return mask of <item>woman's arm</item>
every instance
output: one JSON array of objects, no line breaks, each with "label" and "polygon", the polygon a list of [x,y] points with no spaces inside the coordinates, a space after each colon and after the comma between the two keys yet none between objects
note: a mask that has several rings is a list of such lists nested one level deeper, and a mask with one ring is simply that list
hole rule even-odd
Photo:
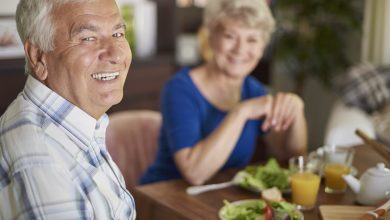
[{"label": "woman's arm", "polygon": [[192,184],[197,185],[202,184],[211,177],[225,164],[241,135],[245,123],[250,119],[257,119],[261,117],[269,115],[272,104],[272,96],[261,96],[263,97],[253,98],[242,102],[229,112],[220,125],[207,137],[197,143],[193,146],[178,151],[174,156],[176,163],[185,179]]}]

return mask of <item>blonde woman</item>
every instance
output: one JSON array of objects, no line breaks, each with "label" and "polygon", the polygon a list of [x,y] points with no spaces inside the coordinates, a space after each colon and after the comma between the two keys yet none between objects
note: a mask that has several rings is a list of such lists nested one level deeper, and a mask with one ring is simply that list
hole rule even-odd
[{"label": "blonde woman", "polygon": [[285,158],[306,152],[307,144],[307,132],[303,101],[296,95],[289,93],[267,94],[266,87],[249,75],[259,61],[274,29],[274,20],[267,4],[264,0],[213,0],[208,3],[205,9],[204,20],[204,25],[208,33],[208,43],[211,53],[210,59],[204,64],[193,69],[185,68],[181,70],[166,84],[162,97],[163,125],[161,131],[160,146],[156,160],[141,179],[141,183],[148,183],[177,178],[185,178],[190,184],[197,185],[202,184],[223,168],[240,167],[247,165],[254,153],[258,136],[264,138],[272,153],[279,159]]}]

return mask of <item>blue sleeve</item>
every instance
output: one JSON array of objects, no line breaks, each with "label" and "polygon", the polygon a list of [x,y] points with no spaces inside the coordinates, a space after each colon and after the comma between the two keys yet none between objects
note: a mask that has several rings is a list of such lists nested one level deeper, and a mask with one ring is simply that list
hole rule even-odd
[{"label": "blue sleeve", "polygon": [[168,145],[172,154],[183,148],[192,146],[198,142],[201,138],[201,129],[200,110],[198,105],[198,101],[196,96],[196,92],[190,82],[177,77],[169,81],[165,87],[162,96],[162,102],[161,104],[164,123],[163,134],[162,134],[168,143]]},{"label": "blue sleeve", "polygon": [[244,88],[244,93],[247,93],[247,95],[244,95],[248,98],[250,98],[267,95],[269,93],[267,87],[255,78],[252,76],[248,76],[245,83]]}]

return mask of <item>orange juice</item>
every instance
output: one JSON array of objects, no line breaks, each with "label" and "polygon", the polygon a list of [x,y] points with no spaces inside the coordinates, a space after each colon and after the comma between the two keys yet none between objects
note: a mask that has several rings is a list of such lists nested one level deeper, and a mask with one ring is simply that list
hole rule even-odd
[{"label": "orange juice", "polygon": [[310,172],[300,172],[291,176],[292,201],[301,207],[301,209],[309,209],[313,208],[316,202],[316,200],[320,184],[320,177],[317,175]]},{"label": "orange juice", "polygon": [[324,173],[326,190],[331,191],[341,192],[345,191],[345,190],[347,186],[345,182],[342,177],[342,175],[350,173],[350,168],[348,165],[335,163],[329,163],[331,164],[326,164],[324,168]]}]

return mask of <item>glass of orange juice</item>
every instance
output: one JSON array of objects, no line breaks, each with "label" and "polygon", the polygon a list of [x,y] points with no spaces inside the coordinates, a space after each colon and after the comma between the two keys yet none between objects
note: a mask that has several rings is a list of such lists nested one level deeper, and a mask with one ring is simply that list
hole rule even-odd
[{"label": "glass of orange juice", "polygon": [[352,162],[354,154],[354,150],[351,148],[333,147],[325,148],[324,154],[325,158],[324,159],[324,163],[323,172],[325,180],[325,192],[330,193],[342,193],[346,191],[347,185],[342,177],[345,174],[349,174],[351,171]]},{"label": "glass of orange juice", "polygon": [[346,183],[342,177],[342,175],[350,173],[350,166],[346,165],[347,164],[333,163],[326,163],[324,167],[325,187],[325,192],[330,193],[341,193],[345,191],[347,187]]},{"label": "glass of orange juice", "polygon": [[300,156],[294,157],[289,160],[289,166],[291,171],[295,172],[291,177],[292,202],[297,205],[298,209],[305,210],[309,210],[315,207],[316,202],[320,184],[320,176],[314,173],[314,170],[311,168],[307,157]]}]

